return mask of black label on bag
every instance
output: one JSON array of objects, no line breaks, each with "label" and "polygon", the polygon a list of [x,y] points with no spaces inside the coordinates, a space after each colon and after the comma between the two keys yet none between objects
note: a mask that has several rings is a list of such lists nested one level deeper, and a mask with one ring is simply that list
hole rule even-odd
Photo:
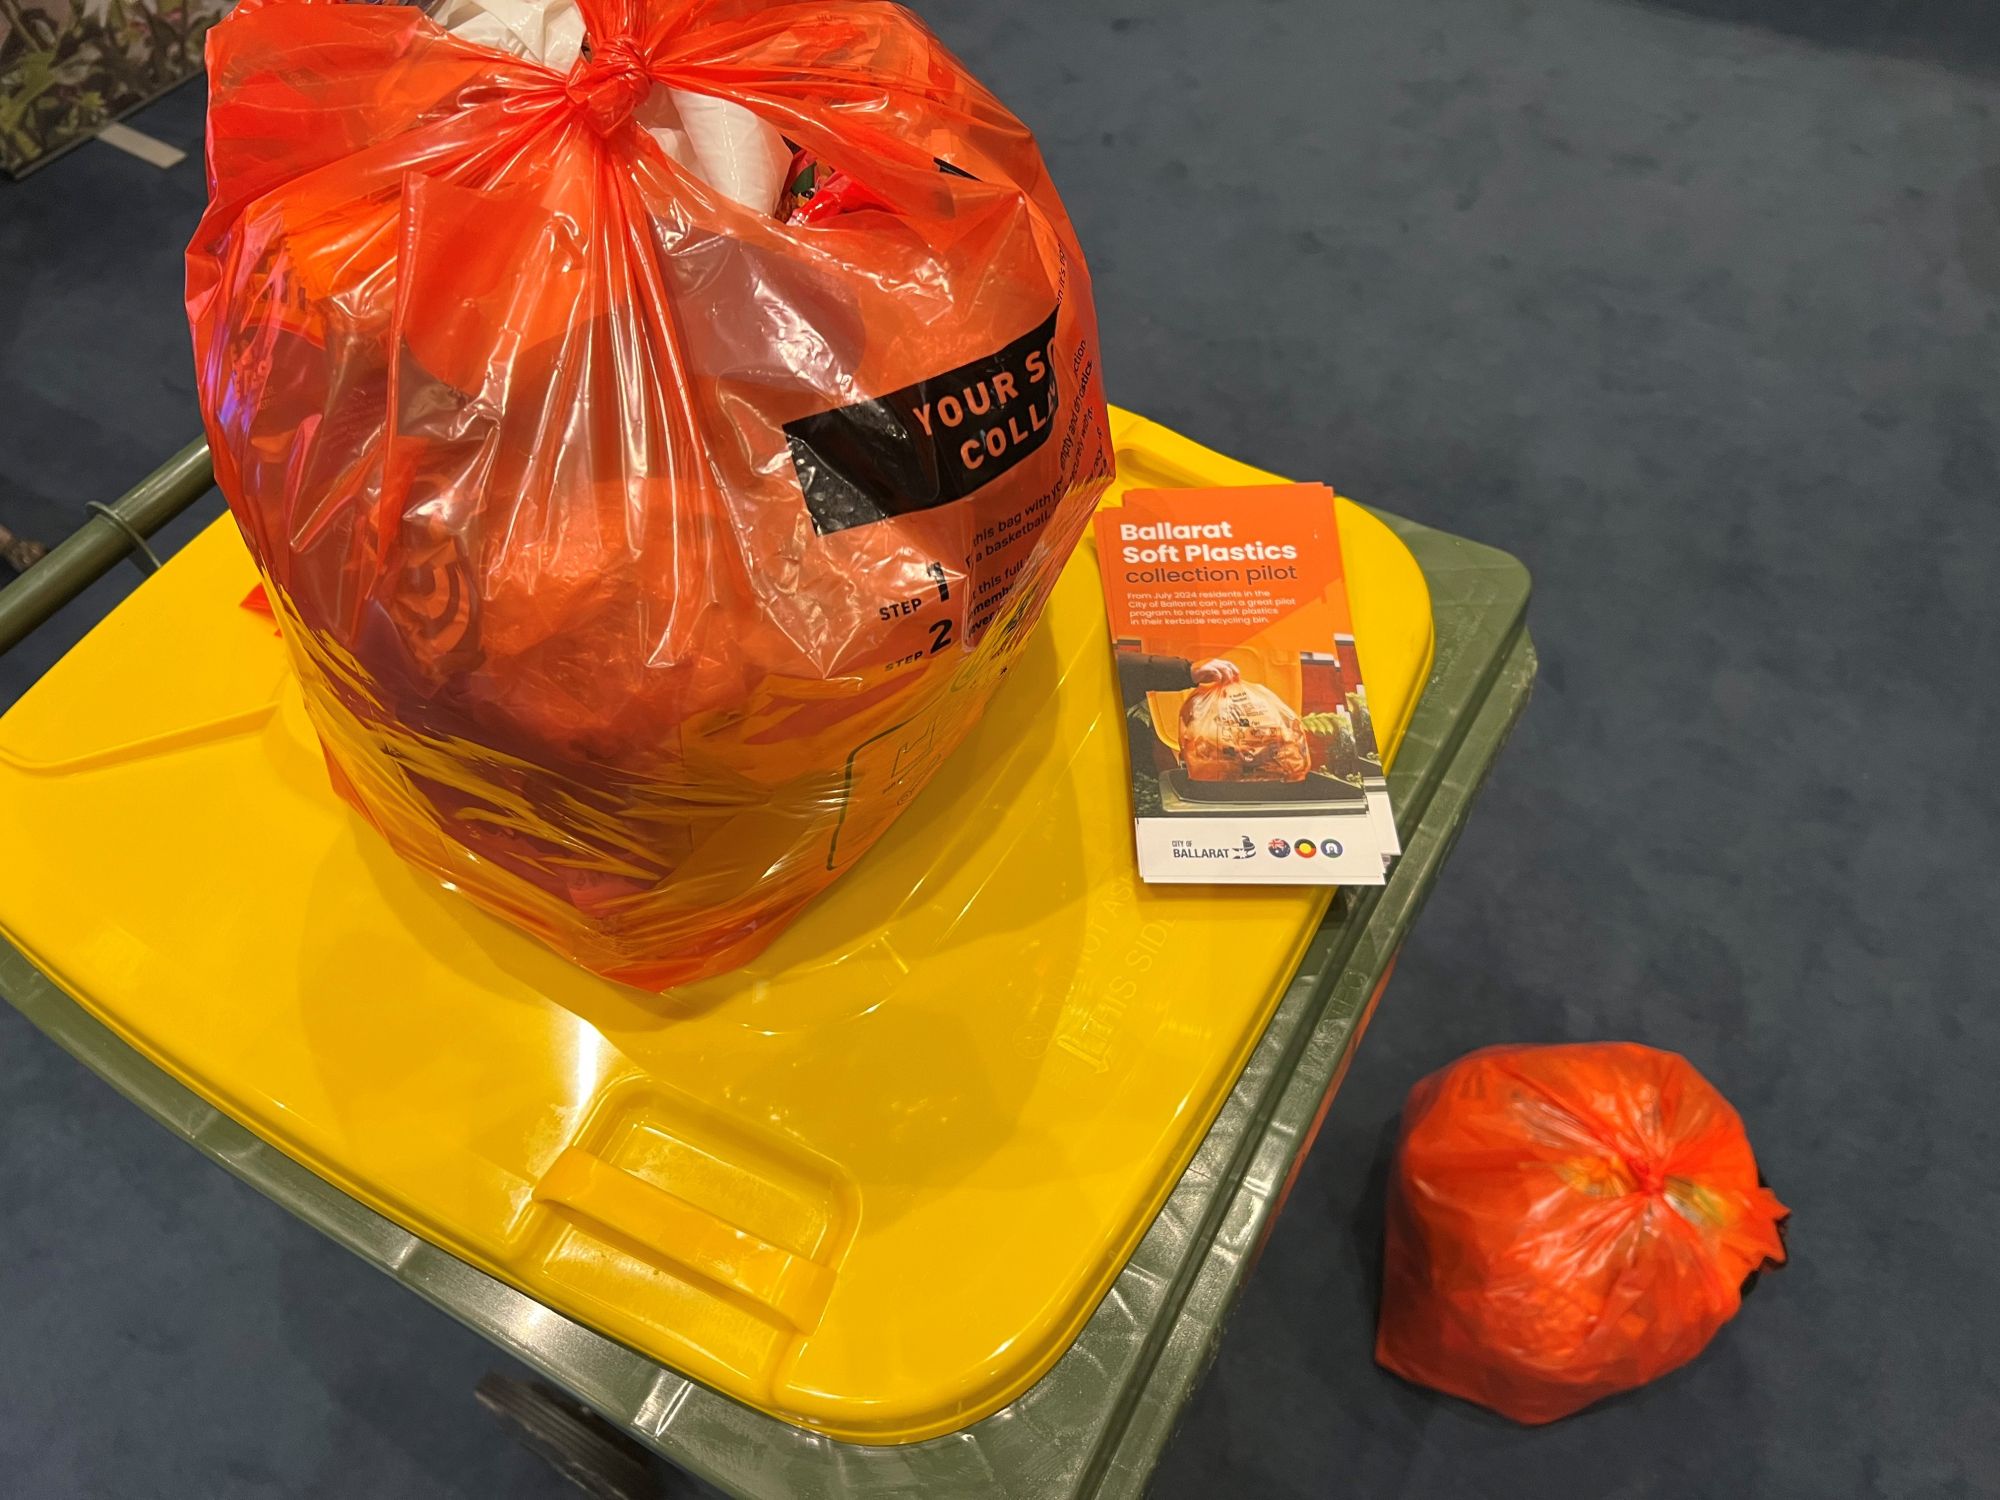
[{"label": "black label on bag", "polygon": [[1011,469],[1043,445],[1053,429],[1059,401],[1053,345],[1057,315],[1054,310],[1041,325],[993,353],[886,395],[792,421],[784,426],[804,500],[819,536],[925,510],[960,500]]}]

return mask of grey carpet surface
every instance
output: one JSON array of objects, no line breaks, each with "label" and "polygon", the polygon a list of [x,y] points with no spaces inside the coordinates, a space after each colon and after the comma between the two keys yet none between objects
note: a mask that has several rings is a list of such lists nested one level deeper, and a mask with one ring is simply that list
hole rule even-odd
[{"label": "grey carpet surface", "polygon": [[[1766,0],[1381,0],[999,6],[932,0],[929,19],[1039,133],[1092,258],[1113,398],[1224,450],[1515,552],[1535,571],[1542,684],[1430,905],[1156,1485],[1161,1496],[1945,1497],[2000,1494],[2000,1188],[1993,967],[2000,558],[2000,17],[1984,4]],[[183,1148],[0,1007],[0,1491],[28,1496],[484,1496],[564,1493],[472,1405],[486,1347]],[[1742,1110],[1771,1183],[1793,1209],[1793,1266],[1764,1283],[1701,1360],[1644,1391],[1535,1432],[1400,1383],[1370,1363],[1383,1161],[1401,1097],[1424,1072],[1489,1041],[1630,1038],[1685,1052]],[[179,254],[203,198],[198,162],[163,173],[95,144],[0,194],[0,523],[53,540],[195,432],[179,297]],[[138,576],[127,569],[0,665],[0,703],[10,700]],[[173,94],[134,123],[186,146],[200,135],[200,86]]]}]

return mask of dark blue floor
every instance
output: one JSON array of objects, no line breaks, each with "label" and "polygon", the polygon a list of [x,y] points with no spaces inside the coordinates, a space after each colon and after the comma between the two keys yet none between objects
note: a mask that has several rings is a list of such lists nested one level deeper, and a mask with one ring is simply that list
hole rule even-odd
[{"label": "dark blue floor", "polygon": [[[1535,571],[1542,685],[1434,898],[1157,1485],[1162,1497],[1933,1497],[2000,1495],[2000,1141],[1992,915],[2000,865],[2000,590],[2000,12],[1946,1],[1264,0],[1003,6],[932,0],[933,22],[1039,132],[1093,257],[1113,397],[1215,446],[1519,553]],[[0,1493],[28,1496],[490,1496],[564,1493],[472,1405],[486,1347],[196,1157],[0,1007]],[[1700,1361],[1642,1393],[1532,1433],[1398,1383],[1370,1363],[1382,1152],[1403,1092],[1425,1071],[1484,1042],[1629,1037],[1686,1052],[1738,1105],[1793,1220],[1794,1266],[1766,1282]],[[202,199],[196,162],[164,174],[94,145],[0,195],[0,523],[52,540],[195,432],[177,260]],[[0,667],[6,702],[131,580],[121,575]],[[201,100],[184,90],[138,123],[192,146]]]}]

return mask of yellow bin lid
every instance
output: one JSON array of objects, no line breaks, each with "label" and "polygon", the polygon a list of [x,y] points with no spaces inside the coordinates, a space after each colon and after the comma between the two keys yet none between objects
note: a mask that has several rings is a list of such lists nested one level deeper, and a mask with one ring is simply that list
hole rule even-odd
[{"label": "yellow bin lid", "polygon": [[[1147,887],[1136,880],[1124,740],[1094,557],[1087,545],[1065,570],[1037,638],[965,745],[881,843],[749,968],[659,999],[592,978],[401,863],[334,795],[270,621],[238,607],[256,574],[227,520],[188,545],[0,720],[0,931],[87,1009],[181,1083],[372,1208],[567,1315],[766,1412],[847,1440],[902,1443],[957,1429],[1016,1398],[1067,1348],[1169,1194],[1266,1024],[1328,902],[1324,889]],[[1430,663],[1429,599],[1418,565],[1384,525],[1345,500],[1339,510],[1360,646],[1387,746],[1401,736]],[[1121,488],[1275,482],[1136,417],[1113,414]]]}]

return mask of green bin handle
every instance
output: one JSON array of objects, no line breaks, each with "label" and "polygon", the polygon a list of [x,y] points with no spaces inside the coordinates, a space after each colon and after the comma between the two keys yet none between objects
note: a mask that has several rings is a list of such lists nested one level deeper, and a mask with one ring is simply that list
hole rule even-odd
[{"label": "green bin handle", "polygon": [[4,654],[99,578],[212,487],[213,469],[207,443],[199,440],[186,447],[108,507],[95,507],[95,515],[0,591],[0,654]]}]

